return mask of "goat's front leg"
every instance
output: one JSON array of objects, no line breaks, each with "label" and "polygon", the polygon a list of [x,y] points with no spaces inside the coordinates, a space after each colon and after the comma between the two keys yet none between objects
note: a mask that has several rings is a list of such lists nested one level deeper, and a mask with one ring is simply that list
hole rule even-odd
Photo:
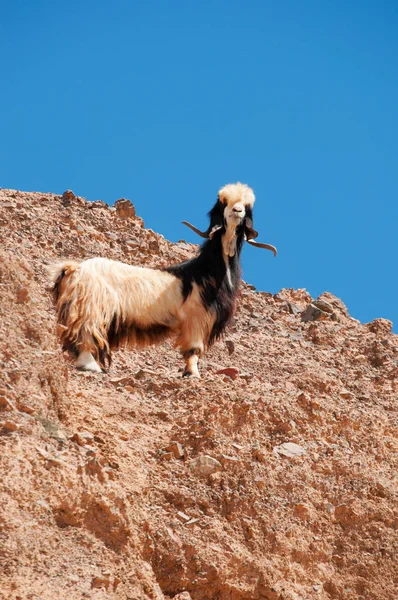
[{"label": "goat's front leg", "polygon": [[185,361],[185,369],[182,377],[191,377],[200,378],[200,374],[198,368],[198,362],[199,358],[202,354],[201,348],[192,348],[187,351],[183,351],[183,357]]},{"label": "goat's front leg", "polygon": [[80,370],[89,371],[98,373],[102,373],[102,370],[91,353],[87,350],[80,352],[76,360],[75,366]]}]

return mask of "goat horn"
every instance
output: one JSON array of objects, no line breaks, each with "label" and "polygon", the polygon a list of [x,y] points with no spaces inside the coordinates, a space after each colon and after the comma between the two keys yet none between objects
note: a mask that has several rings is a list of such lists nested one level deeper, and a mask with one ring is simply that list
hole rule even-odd
[{"label": "goat horn", "polygon": [[273,246],[268,244],[260,243],[256,242],[252,240],[247,240],[247,242],[253,246],[267,249],[273,252],[274,256],[278,255],[277,254],[277,249]]},{"label": "goat horn", "polygon": [[187,226],[200,236],[203,238],[208,238],[209,236],[209,235],[208,231],[204,232],[201,231],[187,221],[182,221],[182,225],[183,224]]},{"label": "goat horn", "polygon": [[213,227],[208,236],[209,239],[211,240],[216,232],[222,229],[222,225],[217,225]]}]

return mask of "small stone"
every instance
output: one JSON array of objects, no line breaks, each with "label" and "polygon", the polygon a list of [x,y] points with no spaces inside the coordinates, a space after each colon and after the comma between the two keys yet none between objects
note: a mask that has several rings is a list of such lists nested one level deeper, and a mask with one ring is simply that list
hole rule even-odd
[{"label": "small stone", "polygon": [[92,580],[91,584],[91,588],[99,588],[97,589],[104,587],[107,591],[110,584],[110,579],[107,577],[94,577]]},{"label": "small stone", "polygon": [[233,341],[231,340],[225,340],[225,344],[227,348],[229,356],[230,355],[232,355],[235,350],[235,346]]},{"label": "small stone", "polygon": [[335,507],[330,503],[326,503],[325,507],[327,512],[329,515],[333,514]]},{"label": "small stone", "polygon": [[179,442],[175,441],[173,441],[169,446],[165,448],[166,453],[167,452],[171,452],[175,457],[175,458],[179,459],[184,457],[184,450],[182,446]]},{"label": "small stone", "polygon": [[240,461],[237,457],[224,454],[222,454],[221,458],[221,462],[222,464],[235,463],[240,462]]},{"label": "small stone", "polygon": [[83,446],[90,442],[94,441],[94,436],[92,433],[85,431],[81,432],[76,432],[71,438],[71,440],[76,442],[79,446]]},{"label": "small stone", "polygon": [[5,396],[0,396],[0,408],[2,409],[9,410],[13,409],[12,404]]},{"label": "small stone", "polygon": [[3,430],[7,431],[8,432],[14,432],[20,429],[20,426],[14,422],[9,420],[8,420],[4,422],[3,426]]},{"label": "small stone", "polygon": [[174,456],[172,452],[163,452],[160,457],[162,461],[171,461]]},{"label": "small stone", "polygon": [[18,410],[27,414],[33,414],[35,411],[36,410],[32,407],[22,402],[21,401],[18,405]]},{"label": "small stone", "polygon": [[352,507],[348,505],[340,505],[335,508],[334,514],[336,521],[344,525],[352,524],[358,519],[358,515]]},{"label": "small stone", "polygon": [[352,399],[354,398],[354,394],[351,392],[345,389],[344,389],[339,392],[340,397],[344,399]]},{"label": "small stone", "polygon": [[317,585],[313,585],[313,590],[316,591],[320,591],[322,588],[322,586],[318,584]]},{"label": "small stone", "polygon": [[255,481],[256,486],[261,490],[265,489],[265,480],[260,478],[256,478]]},{"label": "small stone", "polygon": [[265,452],[262,449],[256,448],[252,451],[252,457],[261,463],[265,463],[266,461],[266,456]]},{"label": "small stone", "polygon": [[192,600],[192,598],[189,592],[185,591],[179,593],[173,597],[173,600]]},{"label": "small stone", "polygon": [[208,475],[217,471],[222,468],[222,464],[217,460],[207,455],[202,455],[190,461],[190,466],[192,470],[197,472],[203,475]]},{"label": "small stone", "polygon": [[294,515],[296,516],[302,520],[308,520],[310,516],[310,510],[308,506],[304,503],[298,503],[294,508]]},{"label": "small stone", "polygon": [[57,439],[63,441],[67,441],[68,437],[64,431],[59,427],[57,423],[55,423],[48,419],[44,417],[36,416],[35,417],[42,425],[49,435],[49,437]]},{"label": "small stone", "polygon": [[135,375],[134,374],[135,379],[141,380],[148,376],[152,376],[156,375],[156,372],[152,370],[148,369],[139,369],[141,370],[137,371]]},{"label": "small stone", "polygon": [[390,482],[385,478],[379,478],[376,482],[376,495],[380,497],[384,498],[388,496],[390,486]]},{"label": "small stone", "polygon": [[234,380],[238,377],[239,373],[239,369],[238,369],[234,367],[230,367],[222,369],[216,371],[216,374],[220,374],[225,375],[233,380]]},{"label": "small stone", "polygon": [[273,450],[277,455],[282,455],[290,458],[293,457],[297,457],[302,456],[306,454],[306,450],[297,444],[291,442],[287,442],[279,446],[274,447]]},{"label": "small stone", "polygon": [[17,304],[21,304],[25,303],[29,301],[29,293],[27,289],[25,288],[20,288],[17,293],[16,298],[16,300]]},{"label": "small stone", "polygon": [[236,443],[232,443],[232,447],[233,447],[238,450],[239,450],[239,451],[244,449],[244,446],[240,445]]},{"label": "small stone", "polygon": [[121,581],[119,578],[115,577],[113,583],[112,588],[113,586],[113,591],[116,591],[117,587],[120,585]]},{"label": "small stone", "polygon": [[156,417],[157,417],[163,421],[169,421],[170,419],[170,415],[166,412],[162,410],[159,410],[154,413]]},{"label": "small stone", "polygon": [[178,511],[177,513],[177,517],[183,522],[185,523],[189,521],[190,521],[191,517],[190,517],[186,514],[181,511]]},{"label": "small stone", "polygon": [[191,519],[185,523],[185,526],[191,526],[196,523],[200,521],[200,518],[193,518]]}]

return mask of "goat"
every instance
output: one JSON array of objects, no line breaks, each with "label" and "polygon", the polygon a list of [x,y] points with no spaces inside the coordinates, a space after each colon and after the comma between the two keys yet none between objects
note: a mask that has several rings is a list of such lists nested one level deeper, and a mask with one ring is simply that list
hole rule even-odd
[{"label": "goat", "polygon": [[179,264],[161,269],[139,267],[103,258],[93,258],[81,262],[65,261],[55,266],[52,272],[52,291],[56,304],[60,335],[64,350],[70,351],[76,359],[76,367],[82,370],[100,372],[110,366],[112,350],[124,345],[141,348],[171,338],[175,338],[175,347],[179,348],[185,363],[184,376],[200,377],[197,360],[223,333],[234,312],[241,279],[240,256],[244,241],[258,247],[269,249],[276,255],[276,248],[267,244],[260,244],[254,241],[258,234],[253,228],[252,210],[255,199],[253,191],[246,184],[228,184],[220,190],[215,204],[209,213],[210,225],[205,233],[187,222],[182,222],[206,240],[195,258]]}]

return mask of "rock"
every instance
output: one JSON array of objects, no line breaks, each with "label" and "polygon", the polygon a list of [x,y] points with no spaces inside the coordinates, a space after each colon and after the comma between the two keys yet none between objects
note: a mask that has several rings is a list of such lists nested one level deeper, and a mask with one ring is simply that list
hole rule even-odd
[{"label": "rock", "polygon": [[67,441],[68,437],[64,431],[60,427],[57,423],[55,423],[48,419],[38,416],[34,416],[42,425],[49,435],[49,437],[57,439],[61,441]]},{"label": "rock", "polygon": [[13,407],[11,401],[7,398],[4,396],[0,396],[0,409],[7,410],[12,410]]},{"label": "rock", "polygon": [[358,515],[355,511],[351,506],[342,504],[336,507],[334,512],[334,516],[336,521],[343,525],[353,525],[358,519]]},{"label": "rock", "polygon": [[20,426],[13,421],[7,420],[6,420],[3,425],[3,430],[10,433],[13,432],[14,432],[20,429]]},{"label": "rock", "polygon": [[221,463],[224,464],[232,463],[236,463],[240,462],[239,458],[237,458],[237,457],[224,454],[222,454],[221,457]]},{"label": "rock", "polygon": [[237,449],[239,451],[245,448],[241,445],[236,443],[233,443],[231,444],[233,448]]},{"label": "rock", "polygon": [[182,446],[179,442],[175,441],[172,441],[170,445],[165,448],[166,453],[167,452],[171,452],[174,456],[176,459],[184,458],[184,450]]},{"label": "rock", "polygon": [[296,516],[302,520],[308,520],[310,516],[310,509],[308,505],[304,503],[300,503],[294,506],[294,516]]},{"label": "rock", "polygon": [[29,300],[29,293],[27,289],[22,287],[22,288],[19,289],[16,296],[16,303],[19,304],[23,304],[28,302]]},{"label": "rock", "polygon": [[225,340],[225,344],[227,348],[229,355],[233,354],[233,353],[235,350],[235,346],[233,341],[231,340]]},{"label": "rock", "polygon": [[339,396],[344,399],[352,399],[355,397],[353,393],[345,389],[344,389],[339,392]]},{"label": "rock", "polygon": [[288,302],[287,304],[290,314],[296,315],[300,313],[301,311],[300,307],[295,304],[291,302]]},{"label": "rock", "polygon": [[317,298],[317,302],[321,302],[325,301],[328,304],[333,308],[333,312],[345,317],[349,317],[348,309],[342,301],[342,300],[338,298],[329,292],[324,292]]},{"label": "rock", "polygon": [[72,190],[66,190],[62,195],[61,200],[62,204],[66,207],[71,205],[72,203],[76,198],[76,197]]},{"label": "rock", "polygon": [[191,519],[185,523],[185,526],[191,526],[200,521],[200,518],[193,518]]},{"label": "rock", "polygon": [[307,307],[301,314],[301,320],[304,322],[309,322],[319,320],[327,320],[333,318],[333,314],[331,314],[319,308],[313,303],[310,303]]},{"label": "rock", "polygon": [[18,410],[27,414],[33,414],[35,411],[35,409],[27,404],[23,402],[19,402],[18,405]]},{"label": "rock", "polygon": [[216,374],[221,374],[225,375],[233,380],[234,380],[238,377],[239,373],[239,369],[238,369],[234,367],[230,367],[222,369],[216,371]]},{"label": "rock", "polygon": [[258,448],[254,448],[254,449],[252,452],[252,457],[256,459],[257,461],[261,463],[265,463],[267,458],[265,453],[264,450]]},{"label": "rock", "polygon": [[191,517],[190,517],[186,514],[181,511],[178,511],[177,513],[177,517],[183,522],[185,523],[189,521],[190,521]]},{"label": "rock", "polygon": [[196,472],[202,475],[208,475],[217,471],[222,468],[222,464],[217,460],[207,455],[203,455],[191,460],[189,464],[191,469]]},{"label": "rock", "polygon": [[260,478],[255,478],[255,483],[258,489],[262,490],[265,489],[266,483],[264,479]]},{"label": "rock", "polygon": [[116,210],[116,214],[119,218],[126,219],[132,218],[136,217],[136,211],[134,206],[129,199],[120,198],[115,202],[114,206]]},{"label": "rock", "polygon": [[162,461],[168,461],[172,460],[173,456],[174,456],[172,452],[163,452],[160,457]]},{"label": "rock", "polygon": [[325,300],[319,298],[311,303],[313,304],[313,305],[322,311],[331,314],[334,312],[333,306],[328,302]]},{"label": "rock", "polygon": [[88,443],[92,443],[94,440],[94,436],[92,433],[85,431],[81,431],[83,432],[76,432],[71,438],[71,440],[76,442],[79,446],[84,446]]},{"label": "rock", "polygon": [[291,442],[287,442],[279,446],[274,447],[273,450],[277,455],[282,455],[290,458],[293,457],[297,457],[305,455],[307,453],[305,449],[300,446],[296,444]]},{"label": "rock", "polygon": [[149,369],[140,369],[134,374],[135,379],[140,380],[145,378],[148,376],[155,376],[157,372]]},{"label": "rock", "polygon": [[367,329],[372,332],[379,335],[386,335],[392,331],[392,327],[393,323],[389,320],[381,318],[376,318],[371,322],[366,324]]},{"label": "rock", "polygon": [[109,577],[105,576],[103,577],[94,577],[91,582],[91,588],[100,588],[104,587],[107,591],[111,583]]},{"label": "rock", "polygon": [[96,201],[92,201],[88,202],[87,207],[89,209],[109,209],[109,207],[105,202],[98,200]]},{"label": "rock", "polygon": [[173,600],[192,600],[192,598],[189,592],[185,591],[179,593],[173,597]]}]

